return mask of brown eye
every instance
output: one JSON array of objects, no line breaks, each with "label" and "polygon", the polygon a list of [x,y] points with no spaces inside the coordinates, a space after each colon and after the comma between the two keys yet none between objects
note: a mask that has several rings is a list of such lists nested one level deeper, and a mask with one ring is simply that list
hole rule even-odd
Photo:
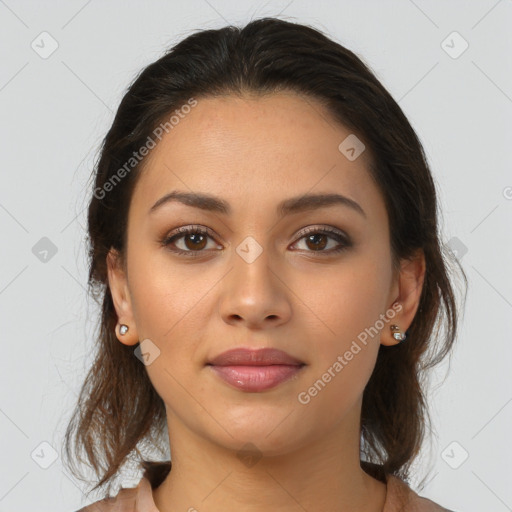
[{"label": "brown eye", "polygon": [[199,250],[203,249],[206,245],[207,235],[200,234],[194,233],[184,235],[184,242],[186,247],[191,250]]},{"label": "brown eye", "polygon": [[207,248],[209,239],[212,240],[213,248],[222,248],[213,243],[213,237],[206,228],[200,227],[191,227],[180,228],[178,233],[169,235],[161,241],[161,244],[169,249],[170,251],[188,256],[197,256],[202,252],[207,252],[203,249]]},{"label": "brown eye", "polygon": [[302,236],[296,244],[304,240],[304,243],[306,252],[315,252],[328,255],[340,252],[347,249],[353,245],[349,237],[342,232],[331,228],[314,228],[309,228],[304,232],[302,232]]},{"label": "brown eye", "polygon": [[324,249],[328,242],[327,243],[328,236],[324,234],[320,233],[316,233],[318,234],[309,235],[305,238],[309,248],[311,248],[314,250],[319,250]]},{"label": "brown eye", "polygon": [[[171,251],[177,254],[194,257],[206,253],[212,249],[222,249],[222,246],[217,245],[209,229],[199,226],[180,227],[178,232],[165,237],[160,244]],[[329,255],[337,253],[347,249],[353,245],[350,238],[341,231],[330,228],[310,228],[302,233],[302,237],[293,245],[296,245],[304,240],[305,252],[315,252],[324,255]],[[208,242],[211,240],[213,246],[208,247]]]}]

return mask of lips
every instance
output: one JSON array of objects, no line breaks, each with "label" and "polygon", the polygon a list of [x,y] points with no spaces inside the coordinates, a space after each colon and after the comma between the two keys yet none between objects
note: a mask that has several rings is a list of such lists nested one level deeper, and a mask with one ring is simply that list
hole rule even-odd
[{"label": "lips", "polygon": [[266,348],[255,350],[240,348],[235,348],[222,353],[211,360],[206,364],[217,366],[259,366],[282,365],[289,365],[300,366],[304,364],[303,362],[281,350],[270,348]]},{"label": "lips", "polygon": [[246,392],[260,392],[274,387],[297,376],[305,365],[302,361],[280,350],[269,348],[254,350],[238,348],[220,354],[206,364],[213,372],[226,383],[233,387]]}]

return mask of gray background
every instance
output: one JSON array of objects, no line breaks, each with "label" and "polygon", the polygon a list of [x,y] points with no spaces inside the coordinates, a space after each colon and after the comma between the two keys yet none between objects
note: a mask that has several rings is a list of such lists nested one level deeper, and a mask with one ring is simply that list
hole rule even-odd
[{"label": "gray background", "polygon": [[[417,464],[417,482],[430,470],[428,481],[421,493],[451,509],[464,512],[512,510],[511,457],[512,384],[510,380],[512,283],[510,230],[512,215],[511,135],[512,93],[512,1],[316,1],[293,0],[277,1],[192,0],[188,2],[79,1],[51,2],[0,0],[0,89],[2,161],[0,167],[0,330],[2,338],[0,405],[0,511],[74,511],[84,504],[80,483],[65,472],[60,459],[62,435],[88,364],[97,310],[85,292],[87,274],[84,235],[89,176],[100,141],[110,125],[125,88],[141,68],[158,58],[166,48],[197,29],[222,27],[228,23],[243,24],[255,17],[280,14],[283,19],[312,24],[361,56],[397,100],[420,137],[438,183],[443,211],[443,241],[455,249],[470,279],[466,311],[454,356],[435,372],[430,400],[435,432],[431,446],[427,443]],[[40,54],[58,44],[56,51],[44,59]],[[133,474],[123,481],[126,486],[138,481]]]}]

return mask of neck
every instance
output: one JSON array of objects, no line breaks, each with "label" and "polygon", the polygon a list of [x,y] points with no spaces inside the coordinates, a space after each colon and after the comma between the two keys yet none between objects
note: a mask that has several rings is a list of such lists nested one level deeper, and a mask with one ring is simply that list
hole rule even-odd
[{"label": "neck", "polygon": [[[386,496],[386,485],[363,471],[360,464],[359,425],[352,429],[340,426],[313,443],[305,443],[283,454],[269,455],[259,451],[254,445],[246,451],[219,445],[189,429],[175,417],[168,417],[169,432],[173,437],[169,439],[172,458],[172,469],[160,486],[153,491],[153,499],[160,512],[173,512],[179,510],[207,510],[211,512],[239,509],[248,512],[266,512],[270,510],[283,512],[294,511],[322,512],[326,510],[337,511],[382,512]],[[347,426],[355,423],[347,421]]]}]

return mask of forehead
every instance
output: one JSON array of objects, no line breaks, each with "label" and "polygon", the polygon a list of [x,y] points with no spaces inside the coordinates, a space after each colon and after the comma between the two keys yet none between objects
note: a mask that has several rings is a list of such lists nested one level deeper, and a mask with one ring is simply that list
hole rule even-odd
[{"label": "forehead", "polygon": [[367,169],[371,158],[368,151],[364,151],[354,160],[350,161],[338,147],[348,137],[354,137],[350,130],[334,121],[327,110],[316,101],[291,92],[283,92],[264,96],[229,96],[198,98],[196,105],[165,133],[147,158],[132,199],[132,207],[147,209],[164,194],[176,189],[185,191],[204,192],[225,198],[236,210],[255,202],[270,204],[279,202],[284,198],[308,193],[337,191],[360,203],[381,202],[374,206],[382,211],[383,203]]}]

